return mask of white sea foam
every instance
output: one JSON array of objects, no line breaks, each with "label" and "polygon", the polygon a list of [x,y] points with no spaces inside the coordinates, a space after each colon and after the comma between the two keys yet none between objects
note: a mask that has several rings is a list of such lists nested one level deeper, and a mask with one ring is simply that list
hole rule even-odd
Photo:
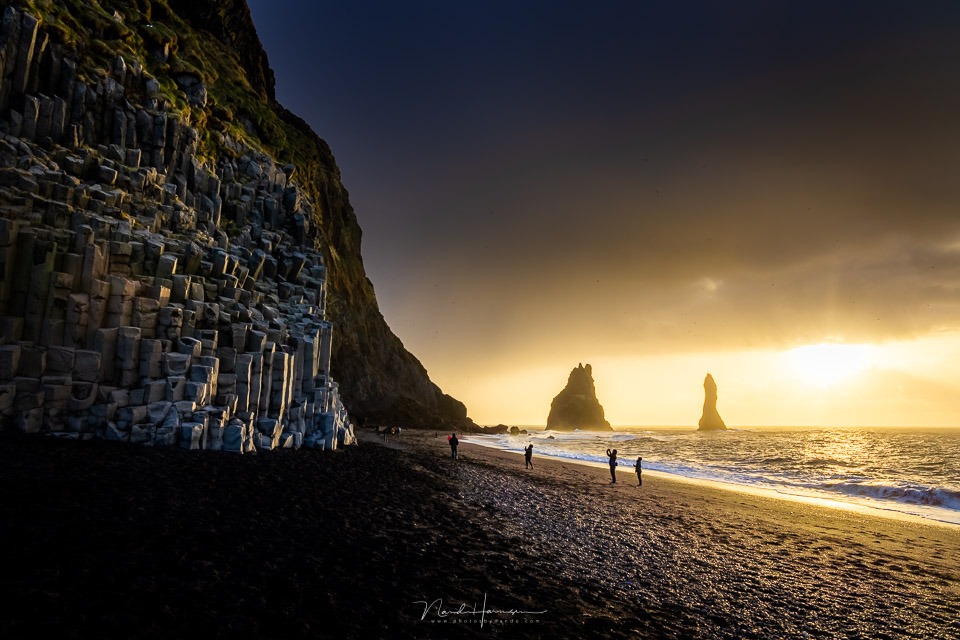
[{"label": "white sea foam", "polygon": [[891,500],[910,505],[916,505],[940,507],[960,511],[960,491],[953,491],[947,489],[912,485],[903,485],[873,482],[842,482],[838,483],[825,483],[819,487],[815,487],[826,491],[837,492],[856,497],[862,497],[880,500]]}]

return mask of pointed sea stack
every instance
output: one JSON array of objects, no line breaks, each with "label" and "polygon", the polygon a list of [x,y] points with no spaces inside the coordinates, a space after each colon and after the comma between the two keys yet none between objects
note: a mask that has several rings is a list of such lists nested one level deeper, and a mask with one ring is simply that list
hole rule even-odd
[{"label": "pointed sea stack", "polygon": [[726,430],[726,427],[717,410],[717,386],[711,374],[707,373],[703,384],[705,392],[705,396],[702,416],[699,421],[699,430]]},{"label": "pointed sea stack", "polygon": [[612,431],[610,424],[604,417],[604,410],[597,399],[591,365],[579,365],[571,371],[566,387],[553,399],[547,421],[547,429],[562,431],[583,430],[597,430]]}]

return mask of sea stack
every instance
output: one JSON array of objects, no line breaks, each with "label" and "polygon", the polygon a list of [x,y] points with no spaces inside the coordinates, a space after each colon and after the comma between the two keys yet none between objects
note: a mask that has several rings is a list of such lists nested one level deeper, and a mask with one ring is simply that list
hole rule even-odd
[{"label": "sea stack", "polygon": [[604,410],[597,399],[591,364],[579,365],[570,372],[567,384],[563,390],[553,399],[547,421],[547,429],[563,431],[571,431],[576,429],[612,431],[611,425],[604,417]]},{"label": "sea stack", "polygon": [[702,416],[699,421],[699,430],[707,431],[712,430],[726,430],[726,427],[717,410],[717,386],[712,375],[708,373],[705,378],[703,383],[705,394]]}]

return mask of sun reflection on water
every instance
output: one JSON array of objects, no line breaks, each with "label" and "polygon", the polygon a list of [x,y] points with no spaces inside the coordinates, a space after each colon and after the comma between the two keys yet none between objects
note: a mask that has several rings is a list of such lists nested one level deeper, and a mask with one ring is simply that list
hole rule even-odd
[{"label": "sun reflection on water", "polygon": [[804,441],[800,452],[803,464],[818,466],[823,474],[840,476],[861,473],[877,460],[886,458],[889,454],[890,443],[867,437],[864,432],[846,429],[833,429],[824,431]]}]

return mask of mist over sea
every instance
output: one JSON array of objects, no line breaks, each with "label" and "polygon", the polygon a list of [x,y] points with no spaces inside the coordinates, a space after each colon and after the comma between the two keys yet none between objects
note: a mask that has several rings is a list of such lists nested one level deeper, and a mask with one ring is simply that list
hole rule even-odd
[{"label": "mist over sea", "polygon": [[717,432],[701,432],[689,427],[617,427],[614,433],[581,431],[569,432],[546,431],[541,427],[526,427],[528,435],[470,435],[465,441],[518,452],[532,442],[535,454],[584,461],[607,463],[606,448],[617,448],[619,465],[632,470],[638,456],[642,456],[644,469],[693,478],[774,490],[786,494],[809,496],[862,504],[960,525],[960,428],[846,427],[749,427]]}]

